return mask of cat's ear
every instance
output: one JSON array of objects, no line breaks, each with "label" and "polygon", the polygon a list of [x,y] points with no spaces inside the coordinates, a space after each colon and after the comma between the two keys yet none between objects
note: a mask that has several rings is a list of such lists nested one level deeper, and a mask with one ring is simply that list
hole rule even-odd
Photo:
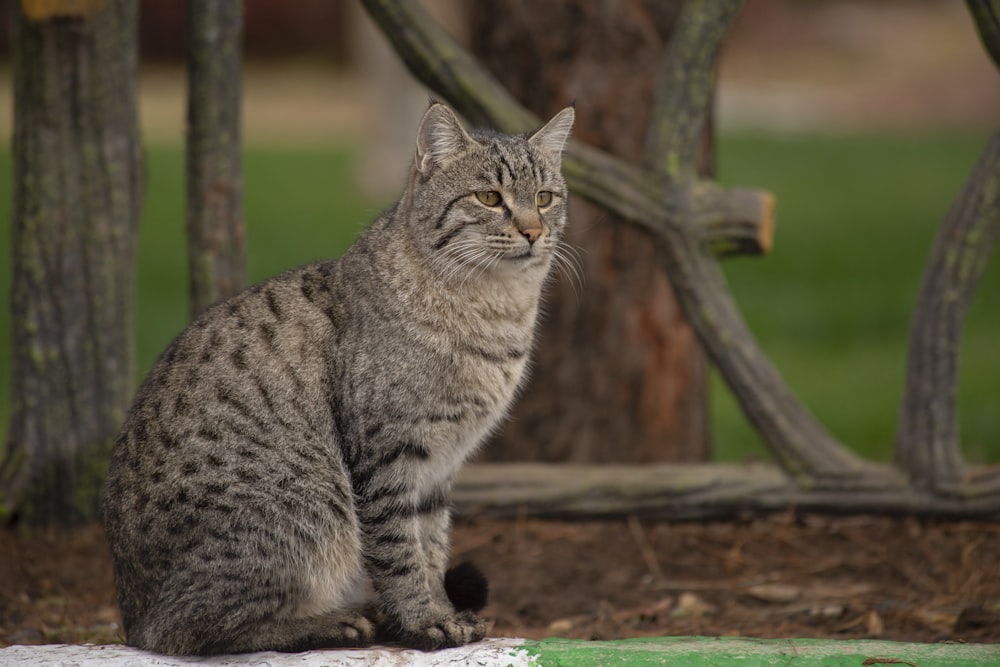
[{"label": "cat's ear", "polygon": [[415,159],[416,168],[424,175],[428,175],[434,166],[443,164],[466,150],[472,140],[462,127],[453,111],[445,105],[434,102],[427,110],[420,124],[417,135]]},{"label": "cat's ear", "polygon": [[554,116],[546,125],[532,134],[528,141],[552,160],[557,163],[561,161],[561,157],[575,118],[575,109],[571,106],[565,108]]}]

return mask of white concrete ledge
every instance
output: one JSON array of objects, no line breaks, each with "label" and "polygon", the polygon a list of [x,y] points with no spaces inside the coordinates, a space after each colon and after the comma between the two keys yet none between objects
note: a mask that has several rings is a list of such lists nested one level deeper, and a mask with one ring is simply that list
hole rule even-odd
[{"label": "white concrete ledge", "polygon": [[511,639],[489,639],[468,646],[432,652],[380,647],[365,649],[312,651],[300,653],[263,652],[250,654],[207,657],[190,657],[164,656],[120,645],[71,645],[13,646],[0,649],[0,667],[188,667],[196,665],[264,667],[401,667],[405,666],[428,667],[471,665],[486,667],[526,666],[532,663],[532,658],[520,646],[523,640]]}]

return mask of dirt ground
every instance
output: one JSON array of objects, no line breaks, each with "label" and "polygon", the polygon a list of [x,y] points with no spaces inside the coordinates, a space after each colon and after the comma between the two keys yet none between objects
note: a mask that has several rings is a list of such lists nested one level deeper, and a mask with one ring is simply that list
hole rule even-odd
[{"label": "dirt ground", "polygon": [[[560,637],[607,639],[659,635],[736,635],[758,637],[878,638],[907,641],[1000,643],[1000,523],[949,523],[887,518],[826,518],[782,516],[738,522],[659,523],[630,520],[578,523],[513,520],[462,519],[454,529],[454,560],[473,560],[491,581],[490,603],[483,614],[494,621],[493,636]],[[110,561],[101,528],[91,525],[70,534],[40,537],[7,530],[0,533],[0,645],[121,641],[120,620],[115,602]]]}]

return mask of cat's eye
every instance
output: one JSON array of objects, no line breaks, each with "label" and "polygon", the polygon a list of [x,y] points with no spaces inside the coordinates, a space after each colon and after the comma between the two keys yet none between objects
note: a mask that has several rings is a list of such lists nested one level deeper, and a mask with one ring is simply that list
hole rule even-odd
[{"label": "cat's eye", "polygon": [[479,202],[486,206],[493,207],[497,206],[500,202],[501,198],[499,192],[491,190],[489,191],[477,191],[475,194]]},{"label": "cat's eye", "polygon": [[553,193],[549,191],[539,191],[536,195],[536,204],[538,207],[543,208],[550,205],[552,201],[553,197]]}]

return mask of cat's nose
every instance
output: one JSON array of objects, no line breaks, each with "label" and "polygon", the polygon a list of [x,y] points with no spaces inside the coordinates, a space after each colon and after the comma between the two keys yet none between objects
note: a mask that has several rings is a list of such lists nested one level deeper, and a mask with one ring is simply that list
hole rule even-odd
[{"label": "cat's nose", "polygon": [[517,224],[517,228],[520,234],[528,240],[529,244],[534,244],[541,235],[542,233],[542,226],[540,221],[536,219],[529,219],[527,220],[519,220]]}]

